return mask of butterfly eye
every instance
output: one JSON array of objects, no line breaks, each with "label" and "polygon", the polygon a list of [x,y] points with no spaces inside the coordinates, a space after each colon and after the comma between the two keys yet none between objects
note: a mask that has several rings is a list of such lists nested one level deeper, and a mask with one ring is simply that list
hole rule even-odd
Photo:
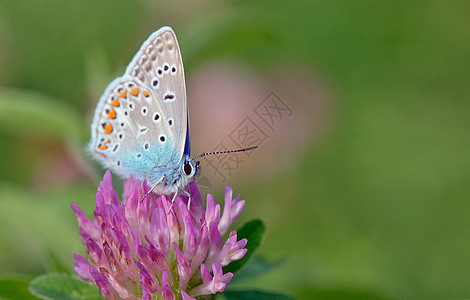
[{"label": "butterfly eye", "polygon": [[184,170],[185,174],[189,176],[192,172],[192,166],[190,164],[186,162],[184,165]]}]

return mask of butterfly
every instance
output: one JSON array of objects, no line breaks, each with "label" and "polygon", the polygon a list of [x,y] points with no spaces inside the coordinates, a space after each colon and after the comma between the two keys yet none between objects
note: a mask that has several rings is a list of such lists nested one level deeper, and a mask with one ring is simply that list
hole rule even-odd
[{"label": "butterfly", "polygon": [[117,78],[110,83],[101,97],[96,108],[91,128],[91,139],[88,146],[90,154],[104,166],[126,179],[131,175],[140,180],[149,180],[152,187],[145,197],[152,191],[158,194],[174,194],[173,203],[177,193],[189,196],[187,189],[189,183],[197,179],[200,173],[200,164],[196,159],[205,155],[246,151],[256,148],[256,146],[238,150],[207,153],[203,153],[194,157],[190,157],[190,134],[189,115],[182,58],[174,30],[166,26],[151,34],[129,64],[123,76]]}]

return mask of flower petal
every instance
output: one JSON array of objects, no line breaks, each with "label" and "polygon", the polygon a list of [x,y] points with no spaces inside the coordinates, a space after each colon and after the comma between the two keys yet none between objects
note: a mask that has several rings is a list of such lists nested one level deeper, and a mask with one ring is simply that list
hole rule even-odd
[{"label": "flower petal", "polygon": [[206,259],[208,247],[209,247],[209,234],[207,226],[205,225],[205,221],[201,224],[200,233],[200,240],[198,248],[196,253],[193,258],[191,262],[191,267],[192,273],[195,273],[196,271],[200,266],[202,262]]},{"label": "flower petal", "polygon": [[204,216],[203,201],[202,196],[198,187],[196,183],[194,182],[189,183],[191,199],[190,208],[190,210],[192,214],[196,220],[200,220]]},{"label": "flower petal", "polygon": [[164,300],[172,300],[176,299],[176,297],[173,291],[169,285],[167,279],[168,281],[168,275],[167,271],[165,271],[162,276],[161,285],[162,291],[162,295]]},{"label": "flower petal", "polygon": [[242,258],[248,250],[243,248],[246,245],[247,241],[245,238],[237,242],[237,236],[236,231],[232,231],[229,236],[226,242],[220,251],[210,256],[206,261],[207,264],[219,263],[220,265],[225,266],[229,264],[230,262],[238,260]]},{"label": "flower petal", "polygon": [[214,294],[218,292],[223,292],[233,276],[233,274],[229,272],[230,273],[223,274],[222,268],[220,264],[215,263],[212,266],[214,276],[211,278],[210,274],[204,264],[201,265],[201,274],[204,283],[192,289],[192,295],[196,296],[208,294]]},{"label": "flower petal", "polygon": [[140,281],[142,288],[145,288],[149,293],[153,294],[160,290],[160,288],[156,280],[155,279],[146,269],[141,263],[137,262],[136,264],[139,269],[141,270],[140,277]]},{"label": "flower petal", "polygon": [[227,284],[229,283],[233,276],[233,273],[229,272],[227,274],[223,274],[222,267],[220,264],[215,263],[212,266],[214,276],[213,281],[213,289],[214,293],[219,292],[223,292],[225,289]]},{"label": "flower petal", "polygon": [[212,221],[209,225],[209,234],[210,248],[209,252],[207,256],[207,260],[213,260],[213,256],[214,257],[218,256],[223,245],[222,238],[219,231],[218,232],[217,224],[213,222]]},{"label": "flower petal", "polygon": [[191,276],[191,267],[189,259],[186,258],[178,247],[178,246],[175,241],[173,244],[177,257],[177,266],[178,272],[180,279],[179,287],[178,288],[183,291],[186,287],[189,280]]},{"label": "flower petal", "polygon": [[171,238],[171,243],[180,241],[179,240],[179,234],[180,228],[178,223],[177,218],[173,209],[170,210],[171,202],[163,195],[161,196],[161,200],[163,207],[164,211],[167,212],[166,216],[169,229]]},{"label": "flower petal", "polygon": [[77,218],[78,223],[81,230],[86,233],[89,237],[96,241],[100,241],[100,230],[99,226],[91,221],[83,212],[76,203],[72,202],[71,206]]},{"label": "flower petal", "polygon": [[[105,200],[110,198],[110,195],[113,190],[114,192],[113,188],[111,172],[108,170],[107,170],[104,175],[103,178],[98,187],[98,192],[100,192]],[[110,204],[109,202],[106,204]]]},{"label": "flower petal", "polygon": [[225,197],[224,210],[218,226],[220,234],[223,235],[227,232],[229,228],[232,224],[234,222],[238,219],[242,212],[245,204],[244,200],[239,201],[240,199],[240,193],[232,200],[233,191],[229,185],[226,185],[225,190]]},{"label": "flower petal", "polygon": [[94,266],[90,266],[89,271],[99,289],[100,293],[104,298],[109,299],[113,299],[113,294],[106,278],[106,277],[101,274]]},{"label": "flower petal", "polygon": [[[148,239],[146,236],[146,238],[148,243],[145,247],[145,250],[147,250],[152,260],[156,265],[160,274],[163,274],[164,270],[169,272],[169,266],[167,261],[164,255],[160,252],[158,250]],[[171,275],[171,271],[169,275],[172,279]]]},{"label": "flower petal", "polygon": [[90,273],[89,269],[91,265],[88,261],[79,254],[75,252],[74,256],[75,260],[73,269],[81,279],[91,282],[93,281],[93,277]]},{"label": "flower petal", "polygon": [[183,290],[181,290],[182,299],[185,300],[196,300],[196,299],[190,296]]},{"label": "flower petal", "polygon": [[[177,195],[173,208],[170,212],[171,198],[165,195],[150,194],[142,201],[141,197],[150,189],[146,182],[142,183],[132,177],[126,181],[123,194],[124,198],[121,204],[113,188],[111,174],[107,171],[95,194],[96,208],[94,212],[95,220],[90,220],[76,204],[71,203],[80,227],[79,232],[87,249],[88,260],[78,254],[74,255],[74,269],[80,278],[93,282],[99,287],[101,295],[108,299],[124,298],[129,299],[177,299],[193,300],[197,296],[216,293],[224,291],[232,277],[232,273],[223,274],[222,267],[235,260],[242,258],[246,252],[246,239],[237,240],[236,230],[231,232],[226,242],[222,242],[222,236],[240,215],[245,203],[238,195],[232,200],[233,190],[227,185],[225,189],[225,204],[222,218],[220,207],[212,195],[208,195],[206,211],[202,206],[202,198],[196,183],[190,183],[189,188],[190,197]],[[194,288],[188,291],[189,280]],[[189,210],[186,204],[191,200]]]},{"label": "flower petal", "polygon": [[184,219],[184,233],[183,244],[184,254],[188,259],[192,259],[196,253],[198,247],[199,239],[199,231],[197,227],[197,224],[194,219],[187,210]]},{"label": "flower petal", "polygon": [[167,225],[165,214],[161,208],[157,207],[153,211],[150,227],[151,236],[152,240],[159,251],[165,256],[169,253],[170,241],[170,234],[168,224]]},{"label": "flower petal", "polygon": [[142,287],[142,300],[152,300],[152,298],[150,294],[146,288],[144,287]]},{"label": "flower petal", "polygon": [[213,222],[212,221],[209,225],[209,233],[211,248],[217,249],[217,250],[221,248],[222,246],[222,238],[220,232],[218,231],[217,224]]},{"label": "flower petal", "polygon": [[204,283],[209,283],[212,279],[212,277],[205,264],[201,264],[200,268],[201,270],[201,276]]},{"label": "flower petal", "polygon": [[125,299],[131,298],[133,296],[130,292],[130,291],[126,289],[121,281],[117,279],[112,275],[110,274],[108,270],[104,268],[100,268],[100,273],[104,276],[106,277],[107,281],[112,288],[119,294],[120,298]]},{"label": "flower petal", "polygon": [[215,200],[212,194],[208,194],[207,196],[206,209],[206,214],[205,218],[208,225],[212,222],[218,224],[220,219],[220,205],[215,203]]},{"label": "flower petal", "polygon": [[124,191],[123,201],[124,209],[124,215],[129,224],[133,228],[137,228],[138,220],[138,216],[136,213],[140,201],[139,196],[139,190],[133,185],[138,185],[139,183],[138,181],[134,181],[132,175],[129,180],[125,182]]},{"label": "flower petal", "polygon": [[87,250],[88,256],[92,262],[93,264],[100,265],[106,264],[106,258],[103,251],[102,247],[90,238],[82,234],[84,244],[85,244]]}]

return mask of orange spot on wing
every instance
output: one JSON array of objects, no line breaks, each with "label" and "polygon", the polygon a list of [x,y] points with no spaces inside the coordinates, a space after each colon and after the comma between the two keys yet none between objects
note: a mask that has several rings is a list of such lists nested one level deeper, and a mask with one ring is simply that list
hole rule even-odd
[{"label": "orange spot on wing", "polygon": [[111,104],[113,106],[118,107],[119,105],[119,101],[117,97]]},{"label": "orange spot on wing", "polygon": [[146,91],[143,91],[143,95],[146,97],[150,96],[148,95],[150,94]]},{"label": "orange spot on wing", "polygon": [[105,144],[100,144],[98,145],[98,149],[103,150],[107,149],[109,147],[106,145],[110,143],[110,140],[107,140],[103,143]]},{"label": "orange spot on wing", "polygon": [[122,98],[126,98],[127,94],[126,91],[122,91],[119,96]]},{"label": "orange spot on wing", "polygon": [[116,117],[116,112],[112,107],[111,110],[108,115],[108,118],[111,119],[115,119]]},{"label": "orange spot on wing", "polygon": [[137,96],[139,92],[138,88],[133,88],[130,92],[133,96]]},{"label": "orange spot on wing", "polygon": [[112,132],[113,128],[111,124],[106,124],[104,128],[104,131],[106,134],[110,134]]}]

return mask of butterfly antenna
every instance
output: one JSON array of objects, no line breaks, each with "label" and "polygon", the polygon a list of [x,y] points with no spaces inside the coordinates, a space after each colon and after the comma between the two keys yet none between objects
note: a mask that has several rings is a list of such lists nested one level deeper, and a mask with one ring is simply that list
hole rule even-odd
[{"label": "butterfly antenna", "polygon": [[225,154],[239,152],[244,152],[252,150],[258,148],[258,146],[252,146],[246,148],[234,150],[220,151],[210,152],[206,153],[204,152],[198,155],[191,158],[192,160],[196,159],[200,157],[209,156],[207,155]]}]

